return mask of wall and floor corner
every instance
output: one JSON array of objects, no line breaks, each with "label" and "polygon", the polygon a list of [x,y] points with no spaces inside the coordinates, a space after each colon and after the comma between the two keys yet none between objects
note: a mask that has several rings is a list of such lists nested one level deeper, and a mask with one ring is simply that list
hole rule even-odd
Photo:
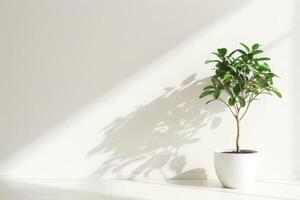
[{"label": "wall and floor corner", "polygon": [[16,177],[47,178],[143,178],[150,179],[173,178],[209,178],[215,176],[212,161],[212,150],[234,147],[234,122],[228,111],[220,104],[216,103],[207,106],[197,98],[211,73],[209,66],[204,65],[204,60],[210,57],[210,52],[219,47],[236,48],[239,42],[251,43],[256,42],[263,44],[275,72],[282,76],[276,82],[284,96],[281,100],[269,97],[255,104],[242,125],[242,147],[258,149],[262,154],[259,178],[300,178],[299,148],[298,142],[300,138],[298,132],[299,94],[298,89],[300,33],[299,4],[296,0],[261,1],[257,0],[229,0],[225,1],[209,0],[190,0],[140,1],[136,0],[116,1],[86,1],[52,0],[38,1],[0,0],[0,7],[0,92],[0,121],[0,175],[4,178]]}]

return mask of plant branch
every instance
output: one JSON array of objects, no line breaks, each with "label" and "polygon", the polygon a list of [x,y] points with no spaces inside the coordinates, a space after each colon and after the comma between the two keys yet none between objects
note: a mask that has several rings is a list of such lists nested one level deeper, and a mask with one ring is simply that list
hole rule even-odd
[{"label": "plant branch", "polygon": [[241,106],[237,106],[237,113],[239,113],[241,109]]},{"label": "plant branch", "polygon": [[240,119],[240,122],[242,120],[248,111],[249,108],[252,101],[256,99],[256,97],[263,93],[264,89],[262,90],[258,93],[258,94],[253,97],[253,94],[251,94],[249,101],[247,105],[246,109],[242,115]]},{"label": "plant branch", "polygon": [[223,100],[224,99],[219,98],[219,100],[225,104],[229,109],[234,117],[236,117],[236,113],[235,115],[230,105]]},{"label": "plant branch", "polygon": [[235,103],[234,108],[236,112],[237,113],[238,113],[238,109],[236,104]]},{"label": "plant branch", "polygon": [[[249,102],[248,103],[245,111],[242,115],[240,119],[240,121],[243,119],[248,110],[250,106],[250,104],[252,101],[253,100],[249,100]],[[249,98],[251,99],[251,97]],[[252,95],[251,94],[251,96],[252,96]]]}]

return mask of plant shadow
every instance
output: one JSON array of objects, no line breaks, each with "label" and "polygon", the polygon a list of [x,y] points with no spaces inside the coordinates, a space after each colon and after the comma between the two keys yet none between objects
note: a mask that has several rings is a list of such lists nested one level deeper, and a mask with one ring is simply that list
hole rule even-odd
[{"label": "plant shadow", "polygon": [[210,82],[210,78],[198,80],[196,74],[192,74],[182,81],[178,87],[168,87],[164,89],[164,93],[160,96],[147,104],[139,106],[132,112],[126,116],[119,117],[100,131],[104,138],[99,145],[90,151],[88,155],[103,154],[107,153],[108,157],[92,175],[93,176],[103,177],[107,174],[112,174],[117,178],[122,178],[131,179],[152,177],[150,173],[155,173],[166,179],[170,178],[170,173],[174,175],[182,173],[187,163],[185,154],[181,152],[181,148],[198,142],[202,127],[208,126],[212,129],[216,128],[222,120],[216,115],[224,111],[225,107],[219,103],[213,103],[208,106],[205,105],[205,101],[198,97],[204,87]]}]

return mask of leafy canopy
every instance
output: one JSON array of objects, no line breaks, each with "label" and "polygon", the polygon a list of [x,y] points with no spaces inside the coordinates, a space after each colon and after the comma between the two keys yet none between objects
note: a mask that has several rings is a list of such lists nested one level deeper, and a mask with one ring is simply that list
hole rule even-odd
[{"label": "leafy canopy", "polygon": [[[215,73],[211,78],[212,84],[205,87],[200,97],[211,96],[211,100],[207,101],[207,104],[218,99],[227,105],[234,116],[238,117],[242,108],[247,108],[244,114],[243,112],[242,118],[247,111],[251,102],[258,99],[257,97],[262,94],[266,94],[270,95],[274,94],[279,97],[283,96],[273,85],[273,78],[278,77],[271,69],[267,62],[271,58],[260,56],[263,52],[260,45],[256,43],[250,47],[240,42],[242,48],[237,49],[229,53],[226,48],[217,49],[217,52],[212,52],[216,57],[216,59],[204,61],[207,63],[212,63],[215,65],[214,69]],[[221,95],[225,93],[228,95]]]}]

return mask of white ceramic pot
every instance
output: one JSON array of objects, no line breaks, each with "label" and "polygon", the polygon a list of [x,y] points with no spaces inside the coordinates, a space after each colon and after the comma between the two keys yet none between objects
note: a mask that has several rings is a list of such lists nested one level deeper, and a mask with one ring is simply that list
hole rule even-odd
[{"label": "white ceramic pot", "polygon": [[233,153],[234,150],[227,150],[225,151],[218,151],[214,152],[214,163],[217,176],[220,181],[224,187],[230,188],[243,189],[248,187],[254,181],[256,174],[258,166],[258,152],[251,150],[241,150],[241,153]]}]

